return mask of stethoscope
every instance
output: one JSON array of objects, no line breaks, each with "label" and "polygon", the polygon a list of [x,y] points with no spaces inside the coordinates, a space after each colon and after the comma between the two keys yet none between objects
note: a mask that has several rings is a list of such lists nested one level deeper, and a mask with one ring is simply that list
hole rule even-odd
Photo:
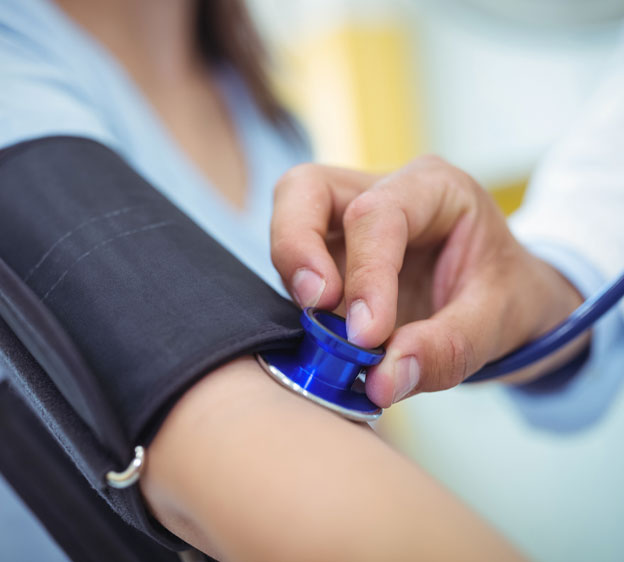
[{"label": "stethoscope", "polygon": [[[352,420],[364,422],[373,421],[381,415],[382,410],[366,397],[362,382],[368,368],[381,362],[385,353],[383,348],[367,349],[357,346],[347,340],[345,319],[331,312],[315,308],[305,308],[301,314],[301,323],[304,330],[303,338],[296,349],[264,352],[257,357],[266,371],[279,382],[293,391]],[[576,309],[566,320],[544,335],[496,361],[489,363],[463,382],[470,383],[494,379],[518,370],[544,358],[571,341],[588,329],[624,296],[624,272],[614,282],[610,283]]]}]

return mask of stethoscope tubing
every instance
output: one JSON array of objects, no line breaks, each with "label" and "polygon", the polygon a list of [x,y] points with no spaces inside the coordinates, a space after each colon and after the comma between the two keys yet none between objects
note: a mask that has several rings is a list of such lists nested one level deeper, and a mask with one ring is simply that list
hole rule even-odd
[{"label": "stethoscope tubing", "polygon": [[624,271],[619,277],[605,286],[582,304],[567,318],[553,329],[542,336],[501,358],[488,364],[464,381],[466,383],[480,382],[504,376],[528,366],[546,357],[569,343],[591,327],[607,312],[617,304],[624,295]]}]

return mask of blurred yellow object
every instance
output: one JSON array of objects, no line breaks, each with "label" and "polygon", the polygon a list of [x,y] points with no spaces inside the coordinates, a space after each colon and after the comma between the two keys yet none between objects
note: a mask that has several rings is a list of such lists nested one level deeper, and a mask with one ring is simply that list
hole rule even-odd
[{"label": "blurred yellow object", "polygon": [[513,212],[520,207],[527,187],[528,180],[524,179],[493,187],[490,192],[503,212],[508,216]]},{"label": "blurred yellow object", "polygon": [[295,82],[286,88],[309,129],[320,161],[343,166],[361,168],[372,171],[384,171],[399,167],[420,153],[424,144],[423,125],[419,110],[424,106],[416,83],[418,74],[412,55],[414,38],[400,22],[390,20],[377,22],[348,22],[323,31],[292,47],[292,53],[296,55],[296,65],[291,75]]}]

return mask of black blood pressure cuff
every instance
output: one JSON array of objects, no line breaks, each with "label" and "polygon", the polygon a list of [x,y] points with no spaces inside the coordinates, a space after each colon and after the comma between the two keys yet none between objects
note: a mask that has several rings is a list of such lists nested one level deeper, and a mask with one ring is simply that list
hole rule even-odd
[{"label": "black blood pressure cuff", "polygon": [[238,356],[266,349],[291,346],[300,334],[297,309],[273,291],[128,166],[116,153],[92,140],[67,137],[50,137],[16,145],[0,153],[0,317],[5,324],[5,337],[0,340],[4,360],[31,405],[100,495],[127,521],[173,549],[184,544],[151,521],[142,504],[137,485],[119,491],[106,485],[104,476],[108,470],[122,471],[132,458],[135,445],[148,445],[167,411],[181,394],[204,374]]}]

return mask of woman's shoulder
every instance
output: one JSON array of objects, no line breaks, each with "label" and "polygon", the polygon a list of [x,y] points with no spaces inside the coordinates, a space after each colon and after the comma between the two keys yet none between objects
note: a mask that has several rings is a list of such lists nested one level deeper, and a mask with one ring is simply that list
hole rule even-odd
[{"label": "woman's shoulder", "polygon": [[94,94],[97,90],[97,76],[98,56],[83,33],[50,0],[3,0],[0,12],[0,65],[3,85],[0,89],[0,148],[25,140],[56,135],[77,135],[105,142],[111,141],[111,134],[98,112]]}]

